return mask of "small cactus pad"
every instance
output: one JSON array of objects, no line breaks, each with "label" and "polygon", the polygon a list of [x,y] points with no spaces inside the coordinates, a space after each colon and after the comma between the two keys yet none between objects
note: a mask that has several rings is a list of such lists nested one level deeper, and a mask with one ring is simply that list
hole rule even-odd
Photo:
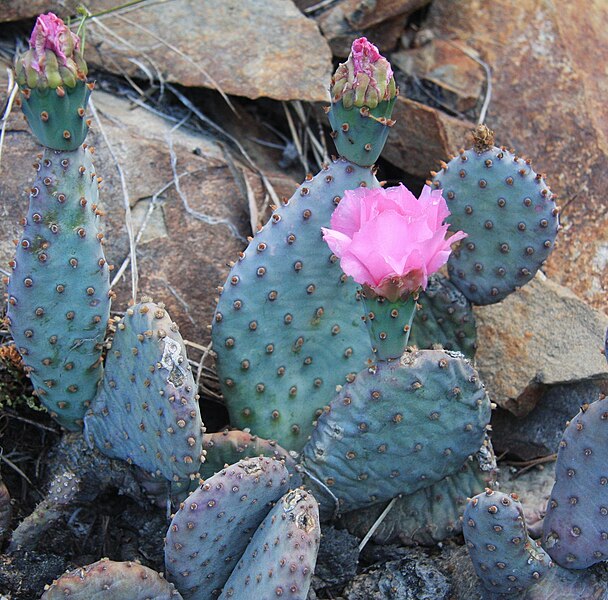
[{"label": "small cactus pad", "polygon": [[297,489],[287,493],[269,513],[257,530],[245,552],[224,587],[220,600],[272,600],[279,597],[289,600],[306,600],[310,586],[320,543],[320,532],[318,506],[316,500],[310,493]]},{"label": "small cactus pad", "polygon": [[584,406],[578,415],[570,422],[563,435],[558,452],[556,467],[556,481],[552,491],[543,525],[543,545],[556,563],[566,568],[581,569],[608,559],[608,467],[605,450],[608,445],[608,397]]},{"label": "small cactus pad", "polygon": [[165,562],[168,579],[174,582],[185,600],[206,600],[219,592],[247,546],[249,540],[269,511],[269,504],[278,501],[289,488],[289,475],[283,463],[272,458],[257,457],[242,460],[209,478],[187,498],[173,518],[166,537],[165,548]]},{"label": "small cactus pad", "polygon": [[181,600],[181,596],[171,583],[167,581],[158,573],[149,568],[134,562],[115,562],[104,558],[97,562],[68,572],[48,586],[42,596],[41,600],[99,600]]},{"label": "small cactus pad", "polygon": [[378,183],[369,168],[362,168],[340,159],[327,166],[315,177],[304,182],[289,201],[276,209],[269,222],[258,232],[231,271],[221,293],[212,331],[214,349],[217,353],[217,369],[232,425],[269,439],[276,439],[285,449],[300,451],[310,434],[315,416],[335,393],[335,386],[351,378],[363,367],[371,352],[369,338],[361,319],[363,307],[356,299],[357,285],[342,272],[337,258],[322,240],[321,226],[329,226],[331,215],[344,191],[359,186],[377,187]]},{"label": "small cactus pad", "polygon": [[110,309],[109,288],[109,268],[105,261],[101,243],[103,235],[99,231],[98,182],[89,150],[81,147],[72,152],[58,152],[47,150],[38,157],[34,165],[38,173],[30,194],[29,208],[15,258],[10,264],[13,271],[8,286],[8,316],[13,337],[29,373],[37,395],[42,403],[62,426],[74,431],[80,430],[86,409],[95,396],[102,373],[101,354]]},{"label": "small cactus pad", "polygon": [[542,176],[534,172],[529,161],[518,157],[506,149],[479,142],[480,128],[476,132],[476,147],[462,152],[454,158],[435,176],[434,186],[442,190],[451,212],[450,221],[453,230],[464,230],[468,235],[448,260],[448,271],[451,280],[472,303],[483,305],[499,301],[532,278],[552,251],[559,226],[558,211],[554,199]]},{"label": "small cactus pad", "polygon": [[468,550],[476,572],[486,589],[494,593],[511,594],[522,592],[540,581],[553,565],[548,555],[537,542],[533,541],[528,535],[522,507],[515,494],[509,495],[489,489],[469,500],[465,510],[463,520],[463,531]]},{"label": "small cactus pad", "polygon": [[48,87],[41,89],[21,87],[22,110],[34,134],[42,145],[55,150],[66,151],[76,150],[84,141],[89,129],[88,122],[85,115],[89,98],[92,88],[92,84],[81,81],[77,81],[73,87],[61,86],[55,89]]},{"label": "small cactus pad", "polygon": [[195,478],[202,458],[202,444],[203,428],[194,379],[187,358],[186,349],[176,324],[172,322],[164,307],[144,298],[142,303],[127,309],[125,316],[116,323],[117,330],[106,359],[106,371],[100,391],[85,419],[85,436],[108,456],[127,460],[157,475],[176,482],[183,479]]},{"label": "small cactus pad", "polygon": [[475,354],[477,343],[475,318],[471,304],[450,280],[438,274],[430,277],[426,290],[420,294],[418,301],[419,309],[415,316],[410,336],[409,343],[423,349],[432,347],[436,344],[440,344],[444,349],[461,352],[471,359]]},{"label": "small cactus pad", "polygon": [[[467,460],[459,470],[433,485],[397,499],[395,503],[373,534],[372,539],[376,544],[384,545],[394,543],[405,545],[424,545],[431,546],[460,534],[462,530],[461,518],[468,498],[493,485],[495,476],[495,462],[486,462],[478,456]],[[341,518],[340,523],[356,536],[363,538],[374,524],[385,508],[387,504],[379,504],[348,513]]]},{"label": "small cactus pad", "polygon": [[205,460],[200,469],[201,477],[205,479],[222,470],[227,465],[233,464],[245,458],[260,456],[270,457],[284,462],[291,475],[290,487],[295,488],[301,484],[300,479],[296,472],[296,462],[289,452],[285,450],[274,440],[266,440],[253,435],[246,431],[234,430],[225,430],[211,434],[205,434],[203,438],[203,448],[206,453]]},{"label": "small cactus pad", "polygon": [[319,483],[336,498],[341,513],[390,499],[400,494],[410,494],[435,483],[458,470],[469,456],[475,454],[481,446],[490,417],[490,402],[476,372],[462,355],[439,350],[406,351],[399,361],[381,362],[359,373],[354,382],[344,386],[320,418],[310,440],[303,450],[302,467],[312,481],[306,483],[315,489]]}]

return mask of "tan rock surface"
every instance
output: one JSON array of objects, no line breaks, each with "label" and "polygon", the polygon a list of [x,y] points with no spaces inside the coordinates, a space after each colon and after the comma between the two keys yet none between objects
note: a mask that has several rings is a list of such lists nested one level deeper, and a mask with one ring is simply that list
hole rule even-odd
[{"label": "tan rock surface", "polygon": [[608,20],[608,3],[603,0],[520,0],[499,0],[489,3],[478,0],[436,0],[431,7],[428,23],[438,38],[460,38],[478,52],[492,69],[493,87],[487,122],[496,131],[498,143],[515,147],[522,155],[529,156],[537,169],[548,174],[548,181],[560,198],[564,228],[559,238],[559,246],[547,263],[547,273],[598,308],[608,312],[608,202],[605,197],[608,186],[608,110],[605,100],[608,95],[608,31],[604,25]]},{"label": "tan rock surface", "polygon": [[497,304],[475,308],[478,333],[477,367],[490,395],[491,400],[518,416],[524,416],[532,410],[547,386],[592,380],[608,380],[608,365],[601,351],[608,322],[608,316],[591,308],[568,289],[555,283],[540,273],[531,282]]},{"label": "tan rock surface", "polygon": [[219,87],[226,93],[254,98],[263,96],[281,100],[298,99],[312,101],[326,101],[328,96],[327,88],[332,68],[330,50],[314,21],[305,17],[290,0],[176,0],[135,5],[130,11],[103,16],[89,25],[86,57],[90,64],[112,72],[145,78],[150,74],[154,77],[188,86]]}]

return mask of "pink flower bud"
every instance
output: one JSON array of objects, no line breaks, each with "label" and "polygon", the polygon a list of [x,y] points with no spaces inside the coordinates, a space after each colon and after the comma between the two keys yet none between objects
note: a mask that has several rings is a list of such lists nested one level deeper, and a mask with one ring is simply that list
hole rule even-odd
[{"label": "pink flower bud", "polygon": [[60,65],[63,66],[68,66],[68,59],[73,59],[74,52],[78,50],[80,45],[80,41],[79,37],[72,33],[61,19],[54,14],[50,12],[48,14],[39,16],[37,20],[29,41],[30,47],[33,52],[33,58],[31,65],[37,72],[42,72],[42,66],[46,58],[46,51],[49,50],[55,54]]},{"label": "pink flower bud", "polygon": [[426,287],[430,276],[446,263],[451,252],[451,244],[467,236],[462,230],[445,239],[449,225],[443,222],[450,214],[441,191],[425,186],[418,200],[404,185],[383,189],[358,188],[344,193],[344,197],[332,215],[330,228],[323,228],[323,237],[333,252],[339,257],[342,270],[360,284],[391,301],[395,301]]}]

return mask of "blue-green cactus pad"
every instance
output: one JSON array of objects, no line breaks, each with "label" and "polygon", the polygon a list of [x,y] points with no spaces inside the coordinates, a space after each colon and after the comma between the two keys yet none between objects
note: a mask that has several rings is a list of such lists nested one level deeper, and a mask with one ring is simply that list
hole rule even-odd
[{"label": "blue-green cactus pad", "polygon": [[[431,546],[460,534],[462,530],[461,518],[468,499],[494,484],[495,466],[479,460],[478,457],[472,457],[456,472],[433,485],[397,499],[393,506],[375,531],[371,539],[377,544],[384,545],[394,543],[402,545],[424,545]],[[388,504],[384,503],[353,511],[340,518],[340,523],[356,536],[363,538],[375,523]]]},{"label": "blue-green cactus pad", "polygon": [[245,550],[250,539],[269,511],[271,504],[279,500],[289,490],[289,475],[283,463],[272,458],[256,457],[244,459],[226,468],[209,478],[187,498],[173,518],[167,533],[165,544],[165,563],[168,580],[173,581],[185,600],[206,600],[218,594]]},{"label": "blue-green cactus pad", "polygon": [[144,298],[143,302],[128,309],[124,317],[116,323],[116,332],[106,360],[106,370],[101,389],[85,418],[85,436],[107,456],[124,459],[139,466],[153,474],[174,482],[196,478],[202,457],[203,428],[194,379],[187,358],[185,346],[176,324],[172,322],[164,308]]},{"label": "blue-green cactus pad", "polygon": [[606,459],[606,449],[608,445],[608,397],[584,406],[567,427],[560,443],[556,467],[556,481],[552,491],[543,525],[543,545],[554,561],[564,567],[572,569],[582,569],[608,559],[608,465]]},{"label": "blue-green cactus pad", "polygon": [[28,370],[37,395],[53,416],[62,426],[74,431],[80,430],[86,409],[95,396],[102,373],[101,354],[110,310],[109,287],[109,270],[104,258],[97,208],[98,183],[90,151],[80,147],[72,152],[58,152],[47,150],[39,156],[34,165],[38,172],[30,194],[29,207],[22,236],[18,244],[15,260],[11,264],[13,272],[8,285],[8,314],[13,338]]},{"label": "blue-green cactus pad", "polygon": [[521,593],[537,583],[546,576],[553,565],[549,556],[538,543],[532,540],[528,535],[521,504],[516,496],[488,489],[469,500],[463,516],[463,531],[468,550],[476,572],[486,589],[494,593],[509,594]]},{"label": "blue-green cactus pad", "polygon": [[303,450],[302,465],[313,489],[319,485],[335,497],[341,513],[393,498],[400,494],[410,494],[435,483],[458,470],[469,456],[475,454],[481,446],[490,416],[490,402],[476,372],[462,355],[439,350],[406,351],[399,361],[381,362],[359,373],[354,382],[344,386],[320,418],[310,440]]},{"label": "blue-green cactus pad", "polygon": [[469,358],[474,357],[477,345],[476,325],[471,303],[467,299],[450,280],[441,275],[437,274],[430,277],[426,290],[420,294],[418,301],[419,309],[416,313],[410,334],[409,343],[423,349],[432,348],[436,343],[448,350],[459,351]]},{"label": "blue-green cactus pad", "polygon": [[249,545],[226,583],[219,600],[262,600],[278,598],[289,600],[303,600],[307,598],[312,579],[320,542],[320,532],[318,506],[312,494],[299,489],[289,492],[280,499],[261,524],[255,533]]},{"label": "blue-green cactus pad", "polygon": [[364,366],[371,353],[371,345],[362,320],[363,307],[356,299],[356,284],[344,275],[335,256],[323,240],[321,227],[329,225],[331,215],[344,191],[360,186],[377,187],[378,183],[369,168],[362,168],[340,159],[327,166],[315,177],[304,182],[289,201],[277,209],[268,223],[257,233],[240,259],[233,267],[223,288],[215,315],[212,335],[219,377],[232,425],[268,439],[276,439],[286,450],[300,450],[311,433],[313,420],[334,395],[336,385],[344,383]]},{"label": "blue-green cactus pad", "polygon": [[480,153],[473,149],[465,151],[453,159],[435,176],[434,186],[442,190],[451,214],[449,220],[452,230],[464,230],[468,235],[451,255],[447,264],[450,279],[471,302],[482,305],[497,302],[530,280],[552,251],[558,228],[558,211],[553,196],[542,177],[534,172],[528,161],[517,157],[505,149],[493,147]]},{"label": "blue-green cactus pad", "polygon": [[53,582],[43,594],[40,600],[64,600],[68,597],[73,600],[182,600],[182,597],[172,584],[167,581],[158,573],[149,568],[134,562],[118,562],[102,559],[95,563],[74,569],[66,573]]}]

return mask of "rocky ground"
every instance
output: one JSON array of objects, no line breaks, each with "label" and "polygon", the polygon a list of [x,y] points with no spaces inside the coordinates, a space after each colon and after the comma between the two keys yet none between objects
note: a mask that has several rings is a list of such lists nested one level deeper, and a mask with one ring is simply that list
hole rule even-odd
[{"label": "rocky ground", "polygon": [[[531,158],[559,198],[563,231],[545,269],[528,285],[499,304],[476,309],[479,335],[477,365],[497,410],[493,418],[493,442],[501,461],[500,489],[519,492],[532,520],[538,523],[551,487],[550,468],[565,423],[583,404],[608,391],[608,369],[600,351],[608,322],[608,139],[607,78],[602,68],[608,57],[608,5],[600,1],[512,0],[324,0],[147,0],[91,20],[87,31],[87,57],[96,86],[90,143],[96,147],[96,166],[103,177],[102,200],[109,262],[114,264],[115,311],[121,312],[137,290],[165,303],[183,333],[201,388],[203,419],[211,432],[228,423],[214,373],[209,331],[217,285],[224,281],[231,261],[279,198],[290,195],[307,172],[315,172],[333,150],[321,107],[327,100],[327,82],[335,64],[346,57],[352,39],[364,34],[391,59],[401,89],[394,115],[397,121],[379,165],[379,178],[419,189],[431,171],[465,144],[467,134],[482,115],[500,142]],[[479,599],[483,597],[460,538],[430,548],[368,544],[360,554],[357,539],[344,531],[326,528],[311,598],[375,599]],[[151,508],[144,517],[136,503],[108,492],[93,506],[80,506],[67,521],[47,532],[34,551],[0,555],[0,599],[32,600],[63,570],[108,556],[118,560],[136,559],[162,571],[162,539],[167,526],[164,510]],[[65,17],[73,13],[76,0],[4,0],[0,14],[0,107],[3,115],[0,151],[0,268],[10,260],[26,206],[31,163],[38,147],[17,109],[11,107],[9,66],[30,32],[35,14],[52,10]],[[5,328],[0,331],[0,472],[13,500],[11,528],[32,511],[46,489],[45,463],[61,432],[32,398]],[[98,13],[123,4],[120,0],[101,0],[88,7]]]}]

